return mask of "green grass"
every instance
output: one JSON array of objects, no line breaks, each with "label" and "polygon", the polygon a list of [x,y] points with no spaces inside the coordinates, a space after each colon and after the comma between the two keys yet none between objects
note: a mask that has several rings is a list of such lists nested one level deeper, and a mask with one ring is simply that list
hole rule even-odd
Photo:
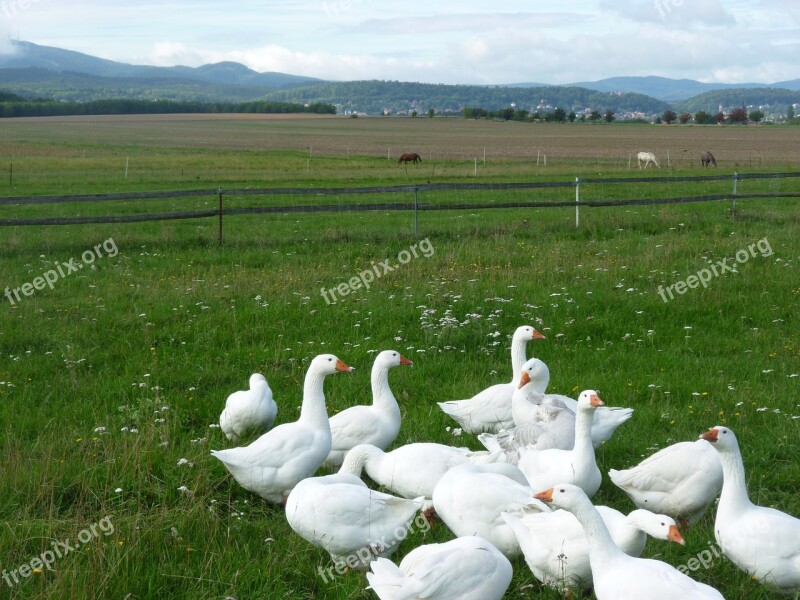
[{"label": "green grass", "polygon": [[[713,424],[729,425],[741,439],[751,499],[799,515],[798,462],[800,339],[797,317],[800,208],[794,200],[741,201],[736,220],[725,203],[584,210],[578,230],[570,210],[554,209],[423,213],[419,226],[436,253],[413,260],[332,306],[319,293],[415,244],[409,214],[258,215],[226,218],[226,244],[217,246],[215,220],[4,229],[0,246],[1,286],[15,288],[112,237],[119,251],[12,305],[0,296],[0,433],[5,454],[0,469],[0,561],[9,571],[108,516],[114,529],[10,588],[0,579],[0,598],[372,598],[363,575],[351,572],[325,584],[316,569],[330,567],[329,557],[291,532],[281,511],[240,488],[208,450],[228,446],[215,424],[227,394],[246,385],[250,372],[263,371],[276,395],[279,423],[297,418],[305,366],[317,353],[332,352],[358,370],[325,381],[329,412],[370,401],[368,376],[374,354],[392,348],[414,360],[415,367],[393,371],[390,380],[405,418],[397,443],[432,441],[480,447],[473,436],[454,437],[435,401],[462,398],[510,376],[508,337],[519,324],[533,324],[549,338],[528,348],[550,366],[553,390],[574,395],[593,387],[609,405],[636,407],[635,415],[598,453],[601,470],[628,467],[670,442],[694,439]],[[44,156],[37,176],[17,180],[13,194],[197,187],[219,180],[214,172],[198,183],[174,173],[202,155],[160,146],[149,159],[164,170],[131,184],[100,168],[57,167],[61,179],[49,176],[52,163]],[[774,255],[752,257],[736,269],[665,304],[656,292],[766,237]],[[692,575],[718,588],[728,598],[770,598],[769,594],[725,560]],[[711,514],[685,534],[686,547],[650,541],[644,553],[681,565],[714,542]],[[356,183],[385,183],[394,177],[364,158],[319,157],[331,169],[315,176],[314,185],[342,184],[338,161],[352,160]],[[256,181],[251,151],[224,150],[214,154],[219,165],[241,165],[247,176],[229,175],[229,185],[285,185],[294,178],[278,170]],[[558,598],[554,591],[542,590],[520,559],[507,598]],[[450,539],[443,525],[412,535],[400,548],[397,559],[417,544]],[[631,502],[606,479],[596,500],[629,511]],[[82,213],[91,206],[49,205],[24,209],[35,216]],[[275,159],[301,173],[306,159],[287,151]],[[454,162],[452,180],[475,180]],[[509,161],[508,181],[523,178],[517,163]],[[642,186],[639,195],[684,193]],[[62,155],[66,146],[54,141],[43,154]],[[499,164],[485,180],[504,181]],[[2,207],[2,214],[18,215],[17,207]],[[782,192],[798,184],[783,181]],[[140,209],[168,207],[156,202]]]}]

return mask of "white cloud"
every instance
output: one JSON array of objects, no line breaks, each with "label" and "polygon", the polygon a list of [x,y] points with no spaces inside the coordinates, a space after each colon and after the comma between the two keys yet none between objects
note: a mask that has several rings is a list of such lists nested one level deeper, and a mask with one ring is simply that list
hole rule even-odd
[{"label": "white cloud", "polygon": [[698,25],[715,28],[720,27],[728,27],[736,24],[737,20],[733,12],[725,8],[719,0],[619,0],[614,2],[603,0],[600,5],[605,10],[627,20],[638,23],[656,23],[668,27],[676,27],[685,28]]},{"label": "white cloud", "polygon": [[137,0],[123,4],[81,0],[30,0],[32,5],[9,22],[0,16],[0,52],[10,33],[36,43],[62,47],[120,61],[162,65],[182,64],[192,66],[227,60],[238,61],[257,71],[274,71],[338,80],[377,79],[450,83],[503,83],[529,81],[560,83],[594,80],[617,75],[657,75],[715,81],[728,77],[738,81],[765,82],[799,77],[800,5],[794,0],[576,0],[567,5],[551,1],[505,0],[500,11],[496,6],[458,3],[451,0],[405,0],[402,4],[371,0],[252,0],[228,3],[208,0],[174,0],[167,4]]}]

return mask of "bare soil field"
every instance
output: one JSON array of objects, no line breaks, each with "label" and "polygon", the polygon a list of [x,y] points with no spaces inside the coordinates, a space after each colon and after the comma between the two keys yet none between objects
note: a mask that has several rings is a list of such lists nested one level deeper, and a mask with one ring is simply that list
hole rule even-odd
[{"label": "bare soil field", "polygon": [[145,149],[164,148],[183,148],[195,150],[296,151],[315,156],[349,157],[364,156],[395,158],[404,152],[417,151],[425,160],[515,160],[585,163],[592,161],[635,166],[635,154],[642,150],[654,152],[664,166],[683,168],[700,167],[699,155],[704,150],[713,151],[721,167],[763,168],[776,169],[797,167],[800,162],[800,132],[797,128],[776,126],[674,126],[626,124],[542,124],[446,118],[354,118],[300,115],[227,115],[150,115],[94,116],[6,119],[0,121],[0,156],[11,157],[16,153],[54,153],[54,146],[74,151],[74,147],[114,146]]}]

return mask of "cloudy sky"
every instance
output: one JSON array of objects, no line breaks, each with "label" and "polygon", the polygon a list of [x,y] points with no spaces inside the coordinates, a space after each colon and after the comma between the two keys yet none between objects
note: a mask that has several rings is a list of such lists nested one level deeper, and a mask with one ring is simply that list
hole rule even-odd
[{"label": "cloudy sky", "polygon": [[445,83],[499,84],[521,82],[567,83],[627,75],[656,75],[713,82],[776,82],[800,77],[800,2],[796,0],[610,0],[473,2],[441,0],[387,2],[380,0],[259,0],[231,1],[181,0],[170,2],[140,1],[0,0],[0,52],[11,38],[78,51],[109,59],[139,64],[196,66],[225,60],[238,61],[258,71],[274,71],[338,80],[375,79]]}]

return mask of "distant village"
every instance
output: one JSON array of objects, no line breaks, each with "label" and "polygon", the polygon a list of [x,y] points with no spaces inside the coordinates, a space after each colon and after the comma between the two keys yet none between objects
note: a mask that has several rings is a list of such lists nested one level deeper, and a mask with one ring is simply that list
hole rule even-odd
[{"label": "distant village", "polygon": [[[676,123],[680,124],[695,123],[699,114],[707,116],[704,124],[733,122],[758,122],[779,124],[790,121],[800,113],[800,103],[778,106],[768,105],[724,106],[720,104],[716,113],[707,113],[701,110],[694,114],[684,113],[673,113],[675,118],[670,118],[669,111],[662,113],[648,113],[641,111],[627,111],[615,113],[604,108],[586,107],[575,107],[569,112],[564,111],[564,118],[554,118],[561,108],[551,104],[544,98],[537,105],[526,108],[518,106],[516,102],[511,102],[507,108],[493,111],[479,108],[463,106],[459,109],[448,108],[441,110],[426,107],[422,101],[411,101],[407,106],[400,108],[386,105],[381,112],[382,116],[411,117],[432,117],[465,116],[469,118],[496,118],[508,120],[547,121],[627,121],[671,124]],[[337,114],[353,117],[368,117],[367,113],[342,104],[336,104]],[[742,110],[746,118],[741,117]]]}]

